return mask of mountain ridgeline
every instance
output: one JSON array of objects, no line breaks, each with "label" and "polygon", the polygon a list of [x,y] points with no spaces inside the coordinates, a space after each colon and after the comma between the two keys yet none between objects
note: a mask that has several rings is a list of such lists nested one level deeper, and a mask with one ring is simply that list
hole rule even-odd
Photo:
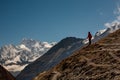
[{"label": "mountain ridgeline", "polygon": [[110,34],[104,38],[95,43],[92,44],[92,45],[84,47],[83,48],[79,50],[74,52],[72,55],[65,59],[61,61],[61,62],[51,69],[47,71],[45,71],[36,76],[33,80],[120,80],[120,30],[118,30],[113,33]]}]

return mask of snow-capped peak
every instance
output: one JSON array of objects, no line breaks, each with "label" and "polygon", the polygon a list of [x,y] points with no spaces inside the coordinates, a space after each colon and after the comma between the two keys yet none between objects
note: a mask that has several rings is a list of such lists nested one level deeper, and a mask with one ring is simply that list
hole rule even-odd
[{"label": "snow-capped peak", "polygon": [[[40,41],[37,41],[32,39],[28,39],[24,38],[21,43],[21,44],[25,44],[24,45],[29,48],[36,47],[33,45],[37,44],[40,45]],[[38,45],[38,47],[39,47],[39,46]]]}]

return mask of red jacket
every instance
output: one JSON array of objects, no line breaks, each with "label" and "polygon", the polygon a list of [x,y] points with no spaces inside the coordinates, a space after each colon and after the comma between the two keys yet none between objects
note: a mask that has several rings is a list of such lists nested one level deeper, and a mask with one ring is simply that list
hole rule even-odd
[{"label": "red jacket", "polygon": [[91,33],[89,31],[88,33],[88,39],[91,39],[92,37]]}]

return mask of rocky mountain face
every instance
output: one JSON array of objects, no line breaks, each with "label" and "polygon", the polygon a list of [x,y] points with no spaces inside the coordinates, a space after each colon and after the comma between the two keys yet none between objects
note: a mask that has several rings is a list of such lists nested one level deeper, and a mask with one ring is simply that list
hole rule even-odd
[{"label": "rocky mountain face", "polygon": [[24,67],[34,61],[39,57],[41,56],[48,51],[51,47],[55,45],[57,43],[51,42],[53,43],[42,42],[30,39],[23,39],[21,43],[20,44],[16,46],[11,44],[10,45],[6,45],[0,48],[0,64],[3,66],[15,76],[23,69],[24,69]]},{"label": "rocky mountain face", "polygon": [[120,80],[120,30],[118,30],[113,33],[110,34],[104,38],[95,43],[91,44],[93,45],[83,47],[83,48],[75,52],[69,57],[61,61],[61,62],[51,69],[47,71],[45,71],[41,73],[33,79],[36,80]]},{"label": "rocky mountain face", "polygon": [[4,68],[0,65],[0,80],[15,80],[15,78]]},{"label": "rocky mountain face", "polygon": [[72,52],[79,48],[83,45],[82,41],[84,40],[82,39],[81,39],[73,37],[68,37],[62,40],[57,44],[53,47],[46,53],[35,61],[27,66],[25,68],[16,78],[18,79],[16,80],[32,80],[35,76],[41,72],[48,70],[57,64],[62,60],[70,55],[71,55]]}]

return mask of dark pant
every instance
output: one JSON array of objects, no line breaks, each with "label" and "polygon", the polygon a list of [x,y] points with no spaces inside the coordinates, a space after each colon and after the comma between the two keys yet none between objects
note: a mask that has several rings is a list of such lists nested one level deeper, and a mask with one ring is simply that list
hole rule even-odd
[{"label": "dark pant", "polygon": [[89,45],[91,45],[91,39],[89,39]]}]

